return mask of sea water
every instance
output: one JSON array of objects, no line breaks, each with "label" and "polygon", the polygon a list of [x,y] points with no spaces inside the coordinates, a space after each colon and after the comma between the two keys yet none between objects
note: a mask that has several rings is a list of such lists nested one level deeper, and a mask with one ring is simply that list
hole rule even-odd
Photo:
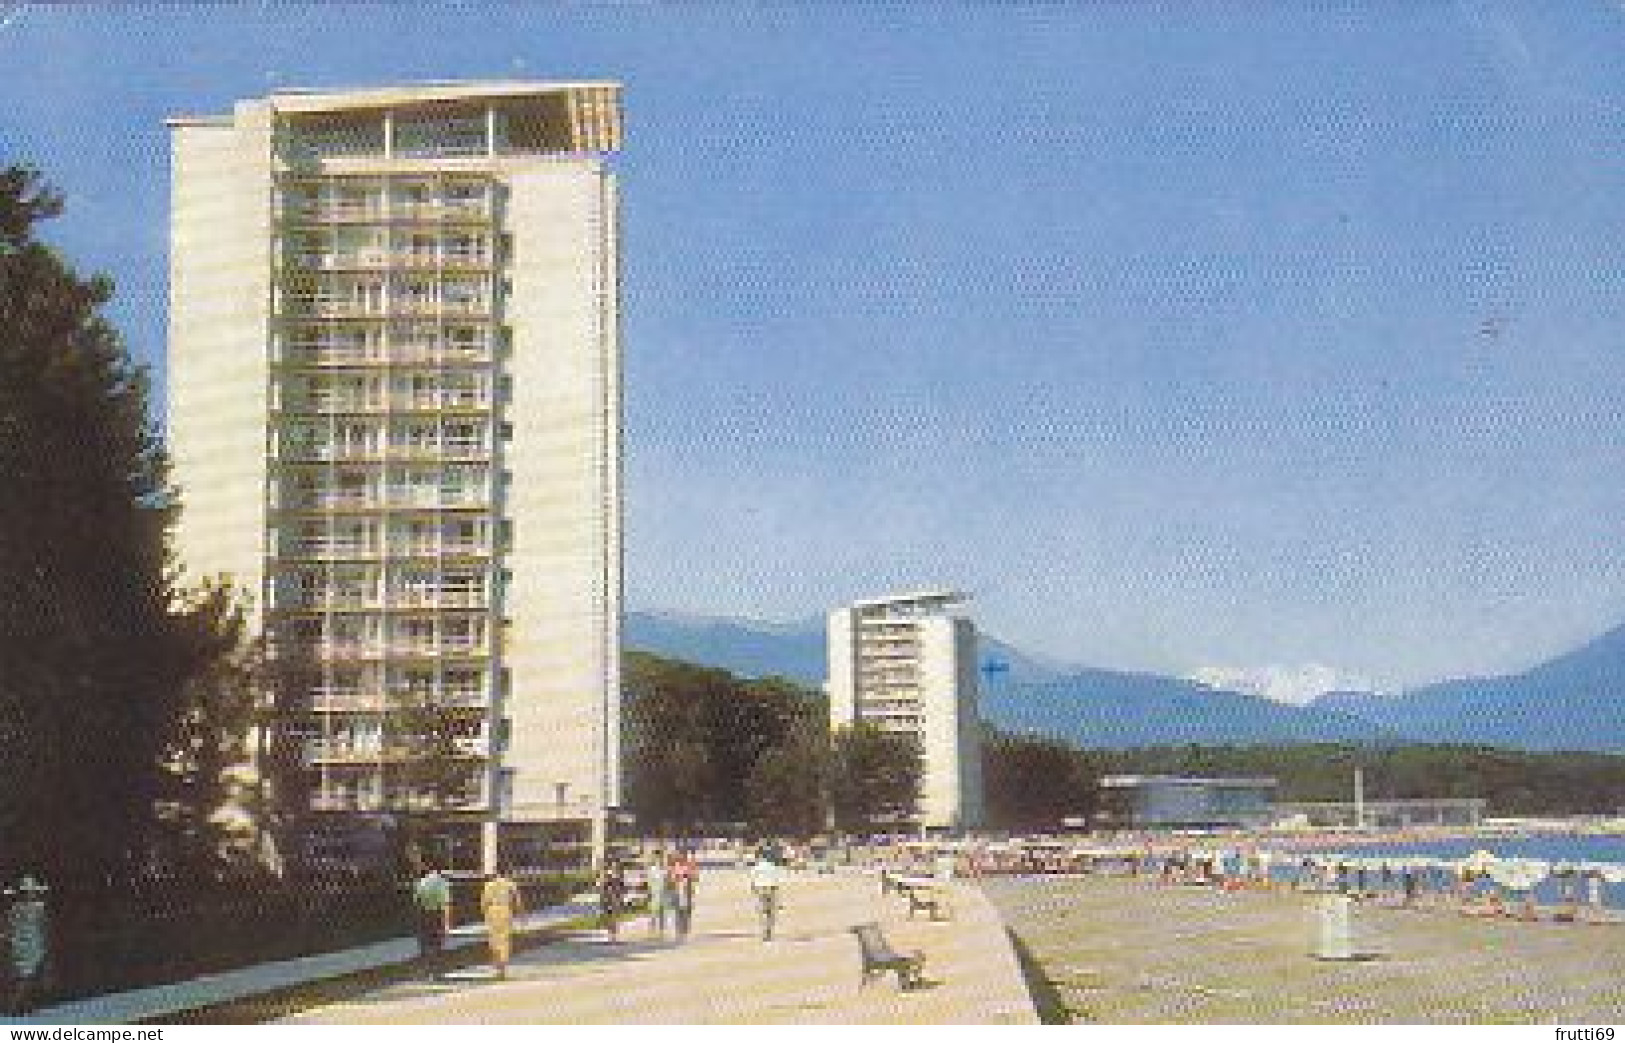
[{"label": "sea water", "polygon": [[[1584,835],[1533,835],[1510,837],[1486,836],[1426,841],[1354,843],[1345,848],[1318,851],[1313,854],[1322,857],[1334,853],[1363,858],[1379,858],[1385,855],[1433,857],[1444,859],[1461,859],[1481,850],[1505,859],[1538,859],[1550,862],[1604,862],[1625,865],[1625,837]],[[1617,909],[1625,904],[1625,884],[1605,884],[1605,899],[1608,905]],[[1549,878],[1534,890],[1537,902],[1557,901],[1557,885],[1555,879]]]}]

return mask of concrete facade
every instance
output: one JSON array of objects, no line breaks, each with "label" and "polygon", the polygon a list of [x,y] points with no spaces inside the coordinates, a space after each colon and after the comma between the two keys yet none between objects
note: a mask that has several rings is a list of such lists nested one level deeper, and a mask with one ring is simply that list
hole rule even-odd
[{"label": "concrete facade", "polygon": [[832,729],[867,722],[885,731],[916,736],[924,757],[918,824],[927,829],[956,831],[979,827],[983,816],[983,800],[976,634],[972,622],[953,610],[964,598],[949,592],[929,592],[861,601],[828,614],[828,690]]},{"label": "concrete facade", "polygon": [[[231,117],[174,118],[169,437],[183,507],[176,545],[190,577],[226,576],[249,594],[286,682],[279,695],[309,764],[311,811],[338,817],[433,807],[459,826],[461,861],[489,866],[502,853],[524,865],[603,831],[607,811],[620,801],[619,692],[621,581],[620,382],[617,183],[605,156],[620,146],[619,87],[609,83],[477,82],[335,92],[282,92],[237,104]],[[437,715],[436,730],[450,732],[466,776],[427,790],[401,726],[403,707]]]}]

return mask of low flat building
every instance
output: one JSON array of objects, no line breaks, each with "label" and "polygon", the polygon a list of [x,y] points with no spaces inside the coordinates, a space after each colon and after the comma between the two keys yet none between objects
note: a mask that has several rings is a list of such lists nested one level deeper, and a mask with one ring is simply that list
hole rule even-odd
[{"label": "low flat building", "polygon": [[1158,775],[1114,775],[1100,778],[1101,809],[1098,815],[1102,827],[1122,829],[1196,829],[1251,828],[1263,826],[1273,819],[1274,796],[1279,782],[1273,778],[1200,778]]},{"label": "low flat building", "polygon": [[1377,800],[1358,802],[1286,802],[1275,805],[1276,821],[1317,828],[1355,828],[1476,827],[1481,824],[1487,801],[1481,798],[1425,798]]}]

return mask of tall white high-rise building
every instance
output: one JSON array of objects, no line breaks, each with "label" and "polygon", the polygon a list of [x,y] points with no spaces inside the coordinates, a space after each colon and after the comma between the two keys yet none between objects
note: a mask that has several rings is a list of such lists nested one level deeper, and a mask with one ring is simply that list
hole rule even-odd
[{"label": "tall white high-rise building", "polygon": [[832,728],[867,722],[885,731],[915,736],[924,758],[918,824],[928,829],[961,830],[979,827],[983,816],[981,729],[978,706],[976,633],[972,622],[956,611],[965,596],[947,591],[930,591],[860,601],[831,612],[828,618],[828,692]]},{"label": "tall white high-rise building", "polygon": [[226,575],[252,596],[279,678],[285,733],[302,746],[304,800],[313,819],[339,827],[368,813],[425,812],[441,823],[458,866],[563,863],[603,836],[606,814],[619,800],[621,537],[617,182],[605,159],[621,140],[618,84],[491,81],[334,91],[285,91],[238,103],[230,115],[173,119],[169,444],[182,503],[177,549],[190,576]]}]

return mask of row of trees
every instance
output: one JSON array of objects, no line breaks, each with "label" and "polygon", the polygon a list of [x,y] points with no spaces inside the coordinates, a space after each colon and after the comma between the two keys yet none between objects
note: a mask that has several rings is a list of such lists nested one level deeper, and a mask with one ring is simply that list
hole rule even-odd
[{"label": "row of trees", "polygon": [[101,314],[113,289],[106,278],[80,276],[38,236],[38,225],[60,214],[61,200],[28,168],[0,168],[0,490],[0,773],[0,879],[25,871],[47,874],[57,888],[85,897],[106,893],[159,858],[205,873],[221,857],[224,826],[216,816],[249,730],[256,659],[235,595],[223,586],[185,591],[176,582],[168,538],[176,504],[157,432],[150,420],[147,373],[131,362],[117,333]]},{"label": "row of trees", "polygon": [[915,813],[922,761],[918,747],[906,738],[864,726],[830,732],[825,696],[781,679],[744,680],[729,673],[639,652],[628,652],[624,667],[628,802],[643,828],[676,835],[729,823],[743,823],[759,834],[813,835],[831,828],[854,833],[886,828]]}]

